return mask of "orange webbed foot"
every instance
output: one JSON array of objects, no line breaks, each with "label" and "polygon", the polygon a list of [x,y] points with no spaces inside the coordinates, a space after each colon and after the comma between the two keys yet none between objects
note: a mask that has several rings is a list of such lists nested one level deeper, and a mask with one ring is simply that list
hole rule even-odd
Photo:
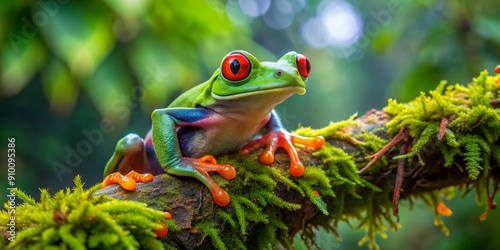
[{"label": "orange webbed foot", "polygon": [[271,165],[274,161],[274,157],[275,151],[279,148],[283,148],[289,156],[290,160],[290,172],[292,176],[299,177],[303,175],[304,167],[293,145],[294,143],[299,144],[316,149],[320,148],[324,144],[325,140],[322,136],[314,137],[305,137],[292,134],[283,129],[273,130],[261,138],[250,142],[240,149],[239,154],[246,155],[260,148],[265,146],[266,148],[259,158],[262,164]]},{"label": "orange webbed foot", "polygon": [[192,162],[195,169],[199,171],[212,172],[216,172],[218,173],[223,177],[228,180],[234,179],[236,175],[236,171],[231,165],[225,164],[218,164],[216,161],[215,157],[211,155],[205,155],[205,156],[198,158],[192,158],[190,159]]},{"label": "orange webbed foot", "polygon": [[118,172],[115,172],[105,177],[102,183],[102,188],[106,187],[112,184],[117,184],[119,185],[125,190],[131,191],[136,189],[137,184],[135,180],[127,176],[125,176]]},{"label": "orange webbed foot", "polygon": [[210,191],[213,197],[215,203],[220,206],[224,206],[228,205],[230,201],[230,197],[228,193],[223,189],[219,187],[217,183],[210,177],[209,172],[215,172],[219,173],[222,177],[228,180],[234,179],[236,175],[236,171],[231,165],[225,164],[217,164],[216,160],[212,155],[208,155],[198,158],[191,158],[183,157],[182,162],[191,166],[196,171],[195,175],[201,174],[203,182],[204,182]]},{"label": "orange webbed foot", "polygon": [[104,178],[102,188],[103,188],[112,184],[117,184],[121,186],[124,190],[131,191],[136,189],[137,183],[138,182],[149,182],[153,180],[154,176],[150,174],[140,174],[135,171],[131,170],[127,175],[122,175],[121,173],[117,172],[110,174]]},{"label": "orange webbed foot", "polygon": [[133,179],[137,182],[142,182],[146,183],[154,180],[154,176],[153,175],[148,173],[142,174],[137,173],[136,171],[132,170],[127,174],[125,175]]}]

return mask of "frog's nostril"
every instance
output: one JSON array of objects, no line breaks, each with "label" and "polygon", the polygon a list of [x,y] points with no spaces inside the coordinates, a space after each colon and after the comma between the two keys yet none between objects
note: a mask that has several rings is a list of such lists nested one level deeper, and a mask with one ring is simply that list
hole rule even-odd
[{"label": "frog's nostril", "polygon": [[283,75],[281,74],[283,74],[281,70],[280,70],[276,72],[276,75],[279,77]]}]

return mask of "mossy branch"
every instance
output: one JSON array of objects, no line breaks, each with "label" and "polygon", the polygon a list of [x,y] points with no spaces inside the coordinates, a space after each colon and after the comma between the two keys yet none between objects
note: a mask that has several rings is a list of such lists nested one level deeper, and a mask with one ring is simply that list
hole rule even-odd
[{"label": "mossy branch", "polygon": [[[368,242],[369,248],[378,248],[374,240],[376,234],[384,235],[386,227],[396,229],[400,226],[396,221],[398,199],[422,199],[435,210],[437,224],[447,233],[440,216],[447,215],[447,209],[441,201],[441,197],[449,196],[450,188],[459,187],[466,191],[476,190],[480,201],[486,202],[486,212],[481,216],[482,220],[494,205],[493,196],[497,192],[500,175],[500,162],[498,141],[500,136],[500,112],[497,108],[499,77],[484,72],[469,85],[448,85],[443,81],[427,95],[423,93],[413,101],[403,104],[389,99],[389,105],[383,111],[371,110],[362,116],[331,124],[322,129],[299,128],[296,133],[308,136],[322,135],[328,140],[318,152],[303,148],[297,149],[304,164],[308,166],[302,178],[292,178],[288,172],[288,155],[278,151],[275,163],[271,166],[264,166],[258,162],[259,151],[244,157],[236,154],[223,156],[217,160],[221,163],[231,164],[237,169],[237,177],[230,181],[214,177],[231,196],[231,203],[226,207],[219,207],[213,203],[211,195],[205,187],[195,180],[164,175],[157,177],[152,183],[139,184],[137,192],[125,192],[115,185],[99,192],[121,199],[129,199],[142,201],[157,209],[170,211],[181,230],[170,238],[170,245],[189,249],[197,247],[204,248],[233,249],[274,248],[278,239],[285,247],[290,246],[292,236],[300,232],[307,245],[314,245],[313,227],[319,226],[336,233],[336,224],[356,217],[360,222],[359,227],[365,227],[367,234],[359,243]],[[372,154],[374,159],[363,173],[359,174],[358,170],[366,167]],[[394,190],[396,184],[400,189]]]},{"label": "mossy branch", "polygon": [[[322,129],[301,128],[294,132],[306,136],[323,136],[328,140],[321,149],[315,151],[299,147],[298,152],[306,168],[303,177],[293,178],[288,171],[289,158],[285,153],[278,151],[273,166],[260,165],[258,151],[248,156],[228,155],[219,158],[217,162],[233,165],[237,171],[237,177],[229,182],[213,173],[214,178],[231,196],[231,203],[225,207],[220,207],[215,204],[209,191],[199,182],[194,179],[163,175],[157,176],[153,182],[138,184],[136,191],[127,192],[115,184],[96,192],[120,199],[140,201],[157,210],[171,212],[173,220],[180,230],[169,233],[168,237],[162,239],[164,247],[184,249],[260,249],[277,248],[278,241],[285,247],[290,248],[293,236],[299,232],[307,245],[315,246],[313,227],[322,227],[338,236],[336,229],[339,222],[355,218],[366,231],[366,235],[359,244],[368,243],[369,248],[378,248],[374,238],[378,234],[384,237],[386,228],[398,229],[397,210],[399,199],[421,199],[435,211],[435,224],[441,226],[444,233],[449,233],[440,216],[447,216],[451,213],[440,199],[452,195],[458,187],[465,192],[475,190],[479,200],[486,208],[480,219],[485,220],[491,208],[496,206],[493,200],[499,188],[500,172],[500,111],[498,104],[500,78],[483,72],[467,86],[442,83],[433,91],[422,94],[410,103],[400,103],[389,99],[389,105],[381,111],[372,110],[358,118],[354,116],[344,121],[333,123]],[[70,235],[71,228],[60,227],[59,232],[60,240],[71,244],[80,236]],[[35,201],[26,196],[25,203],[35,206]],[[46,230],[41,236],[56,234]],[[123,217],[123,222],[130,221]]]}]

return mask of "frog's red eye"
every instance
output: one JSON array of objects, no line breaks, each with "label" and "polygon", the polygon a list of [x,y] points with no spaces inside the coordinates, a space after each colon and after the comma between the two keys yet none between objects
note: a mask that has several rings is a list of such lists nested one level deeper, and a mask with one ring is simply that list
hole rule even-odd
[{"label": "frog's red eye", "polygon": [[232,81],[239,81],[243,80],[249,76],[250,72],[251,66],[250,62],[248,58],[242,54],[238,53],[235,53],[230,55],[225,58],[222,64],[222,74],[225,79]]},{"label": "frog's red eye", "polygon": [[305,56],[301,54],[297,54],[296,59],[297,68],[301,76],[305,77],[309,77],[308,76],[311,70],[311,64],[309,60]]}]

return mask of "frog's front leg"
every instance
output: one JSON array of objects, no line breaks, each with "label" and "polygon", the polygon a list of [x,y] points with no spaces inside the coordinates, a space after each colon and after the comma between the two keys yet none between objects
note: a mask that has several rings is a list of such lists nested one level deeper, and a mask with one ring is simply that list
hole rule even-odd
[{"label": "frog's front leg", "polygon": [[317,149],[321,147],[324,144],[325,140],[322,136],[314,137],[305,137],[292,134],[287,131],[281,122],[277,114],[273,109],[270,119],[265,126],[271,131],[261,138],[250,142],[241,148],[239,152],[241,154],[246,155],[262,147],[266,147],[265,151],[260,156],[260,161],[264,164],[268,165],[273,163],[275,151],[279,148],[283,148],[288,153],[290,160],[290,172],[293,177],[301,177],[304,171],[304,167],[293,145],[293,143],[299,144]]},{"label": "frog's front leg", "polygon": [[[176,130],[177,127],[184,126],[203,127],[203,123],[209,122],[213,111],[201,107],[199,108],[174,108],[158,109],[153,112],[152,117],[153,122],[152,131],[152,138],[155,152],[161,165],[167,173],[172,175],[193,177],[199,180],[207,186],[213,196],[215,203],[221,206],[225,206],[229,203],[230,198],[226,191],[219,187],[219,185],[210,177],[209,172],[217,172],[228,180],[232,179],[237,175],[235,170],[231,165],[218,164],[213,156],[207,155],[200,158],[183,157],[180,147]],[[204,143],[192,141],[188,143]]]}]

